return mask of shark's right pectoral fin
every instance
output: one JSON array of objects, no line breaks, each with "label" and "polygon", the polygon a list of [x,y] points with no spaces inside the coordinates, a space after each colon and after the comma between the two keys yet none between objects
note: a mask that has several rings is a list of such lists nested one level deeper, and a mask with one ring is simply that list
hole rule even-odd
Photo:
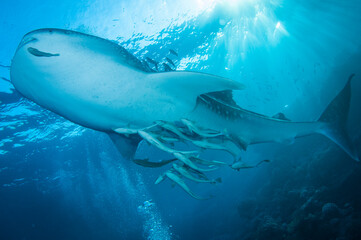
[{"label": "shark's right pectoral fin", "polygon": [[124,158],[131,160],[133,160],[139,143],[142,139],[136,134],[129,135],[127,138],[127,136],[115,133],[108,133],[108,134],[112,141],[115,145],[117,149]]}]

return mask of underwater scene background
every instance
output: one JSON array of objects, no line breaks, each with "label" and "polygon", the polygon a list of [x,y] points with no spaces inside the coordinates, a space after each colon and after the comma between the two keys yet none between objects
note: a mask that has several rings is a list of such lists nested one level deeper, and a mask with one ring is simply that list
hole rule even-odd
[{"label": "underwater scene background", "polygon": [[[141,60],[149,58],[161,63],[167,63],[166,56],[174,62],[177,70],[190,70],[213,74],[233,79],[245,84],[246,88],[235,95],[236,102],[243,108],[270,116],[281,112],[293,121],[316,121],[327,105],[343,87],[349,76],[353,74],[351,107],[348,123],[348,132],[359,153],[361,148],[361,13],[361,2],[357,0],[324,0],[320,1],[304,0],[192,0],[173,1],[159,0],[147,1],[81,0],[45,1],[3,0],[0,4],[0,102],[0,239],[216,239],[361,239],[361,166],[335,144],[321,135],[313,135],[297,139],[292,143],[268,143],[250,146],[241,157],[251,164],[264,158],[272,161],[255,168],[237,171],[227,168],[218,170],[217,175],[222,177],[222,183],[214,185],[192,184],[192,189],[201,195],[213,195],[212,199],[201,201],[193,199],[177,186],[173,188],[169,181],[155,186],[154,181],[165,169],[144,168],[122,158],[106,134],[76,125],[22,97],[11,85],[8,66],[23,35],[37,28],[61,28],[79,31],[115,41]],[[156,160],[158,152],[141,145],[138,152],[140,156],[149,154]],[[211,155],[220,161],[229,156],[212,150]]]}]

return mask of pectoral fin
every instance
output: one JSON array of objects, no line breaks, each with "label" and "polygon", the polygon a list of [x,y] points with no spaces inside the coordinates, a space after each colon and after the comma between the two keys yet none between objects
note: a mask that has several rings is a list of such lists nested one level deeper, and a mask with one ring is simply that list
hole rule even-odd
[{"label": "pectoral fin", "polygon": [[109,136],[122,156],[123,157],[130,160],[133,160],[139,143],[142,139],[137,135],[129,135],[129,137],[115,133],[108,133]]}]

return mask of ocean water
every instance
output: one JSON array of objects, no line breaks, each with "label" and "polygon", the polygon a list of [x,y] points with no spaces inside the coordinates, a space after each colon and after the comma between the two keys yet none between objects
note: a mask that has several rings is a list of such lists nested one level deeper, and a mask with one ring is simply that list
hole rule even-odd
[{"label": "ocean water", "polygon": [[[333,142],[320,135],[311,135],[285,143],[266,143],[249,146],[242,156],[250,165],[267,158],[271,161],[255,168],[236,171],[228,167],[217,170],[215,176],[222,176],[222,183],[214,185],[188,183],[194,192],[202,196],[214,196],[208,200],[196,200],[168,180],[155,186],[154,180],[170,167],[144,168],[122,158],[106,134],[79,126],[43,108],[21,96],[11,84],[9,66],[22,36],[28,32],[40,28],[60,28],[74,30],[112,40],[122,46],[139,59],[144,60],[148,57],[161,63],[159,71],[164,71],[162,64],[167,56],[173,61],[177,70],[189,70],[213,74],[233,79],[244,84],[246,88],[234,95],[238,106],[270,117],[280,112],[293,121],[316,121],[327,105],[343,87],[351,74],[355,74],[352,84],[352,94],[347,130],[354,146],[361,154],[361,13],[361,2],[357,0],[302,0],[229,0],[135,1],[111,0],[15,1],[3,0],[0,5],[0,102],[0,239],[40,240],[45,239],[206,239],[219,240],[242,239],[361,239],[361,167]],[[138,154],[156,159],[161,157],[157,151],[141,143]],[[216,150],[207,154],[218,160],[231,160],[229,156]],[[169,52],[172,48],[178,56]]]}]

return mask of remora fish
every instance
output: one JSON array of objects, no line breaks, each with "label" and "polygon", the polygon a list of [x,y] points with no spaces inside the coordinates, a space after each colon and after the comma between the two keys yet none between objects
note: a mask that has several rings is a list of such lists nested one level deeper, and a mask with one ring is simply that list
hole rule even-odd
[{"label": "remora fish", "polygon": [[[191,121],[205,129],[223,132],[225,128],[230,135],[234,136],[245,145],[263,142],[278,142],[317,133],[325,135],[337,144],[352,158],[358,161],[359,159],[345,131],[351,93],[351,76],[344,88],[328,106],[317,122],[292,122],[269,117],[245,110],[238,106],[232,97],[232,91],[243,89],[243,85],[236,81],[208,74],[184,71],[175,71],[159,73],[150,73],[140,61],[116,43],[97,37],[73,31],[57,29],[41,29],[30,32],[24,36],[17,49],[12,61],[10,72],[12,82],[17,90],[24,96],[44,107],[80,125],[108,133],[120,152],[124,157],[132,159],[139,143],[142,139],[132,135],[128,137],[115,133],[113,129],[131,125],[138,129],[146,127],[158,120],[169,122],[176,122],[183,118]],[[44,57],[37,56],[28,51],[30,47],[44,53],[55,53],[60,55]],[[214,92],[223,94],[209,95]]]},{"label": "remora fish", "polygon": [[137,134],[139,130],[145,131],[152,128],[156,127],[158,125],[154,124],[156,125],[152,125],[148,127],[140,129],[124,128],[117,128],[112,131],[115,131],[117,133],[126,135]]},{"label": "remora fish", "polygon": [[198,140],[193,140],[192,143],[197,146],[204,149],[209,149],[220,150],[225,151],[229,153],[236,159],[237,159],[237,157],[238,153],[237,153],[233,150],[232,149],[227,147],[227,146],[221,144],[217,144],[209,142],[205,140],[200,141]]},{"label": "remora fish", "polygon": [[178,164],[174,164],[172,165],[175,170],[183,176],[193,181],[201,183],[207,183],[216,184],[217,182],[219,183],[223,182],[221,180],[221,178],[213,179],[215,180],[201,179],[197,178],[192,175],[187,169],[182,166],[176,165]]},{"label": "remora fish", "polygon": [[174,55],[178,57],[178,53],[176,52],[172,49],[170,49],[169,52]]},{"label": "remora fish", "polygon": [[163,174],[162,174],[156,179],[155,184],[159,184],[160,182],[164,181],[166,175],[165,174],[164,172]]},{"label": "remora fish", "polygon": [[165,72],[174,71],[168,64],[164,63],[163,64],[164,70]]},{"label": "remora fish", "polygon": [[190,121],[186,119],[181,119],[181,122],[185,125],[187,126],[190,131],[195,133],[199,135],[200,136],[209,138],[212,137],[216,137],[224,135],[222,134],[224,133],[217,132],[206,130],[202,130],[200,129],[196,126]]},{"label": "remora fish", "polygon": [[175,134],[181,138],[182,139],[190,141],[194,141],[191,139],[187,136],[182,133],[177,127],[172,124],[162,121],[156,121],[156,124],[161,127]]},{"label": "remora fish", "polygon": [[196,199],[201,200],[205,200],[210,198],[202,198],[194,194],[185,183],[181,178],[172,172],[171,171],[167,171],[165,174],[167,177],[176,183],[183,189],[191,196]]},{"label": "remora fish", "polygon": [[189,167],[202,172],[209,171],[213,171],[217,169],[218,168],[212,168],[204,169],[199,167],[190,160],[190,158],[189,158],[183,154],[179,152],[176,152],[172,154],[179,160]]},{"label": "remora fish", "polygon": [[176,68],[176,66],[172,60],[170,58],[166,57],[166,60],[172,65],[173,65],[174,68]]},{"label": "remora fish", "polygon": [[217,165],[219,166],[230,165],[224,162],[212,160],[207,160],[195,157],[190,157],[191,160],[200,164],[204,165],[213,166],[217,166]]},{"label": "remora fish", "polygon": [[158,62],[157,62],[152,59],[148,57],[146,57],[146,59],[147,61],[155,66],[156,70],[158,70]]},{"label": "remora fish", "polygon": [[239,171],[241,169],[246,169],[258,167],[259,165],[265,162],[269,163],[271,161],[269,160],[263,160],[259,162],[255,165],[248,165],[241,161],[237,161],[230,165],[232,169]]},{"label": "remora fish", "polygon": [[190,154],[194,154],[198,152],[194,151],[180,151],[172,149],[166,146],[160,141],[152,135],[151,134],[141,130],[139,130],[138,133],[141,137],[154,146],[166,152],[174,154],[181,154],[182,156]]},{"label": "remora fish", "polygon": [[186,165],[184,165],[182,166],[188,170],[188,171],[195,175],[197,175],[198,178],[205,180],[209,180],[208,178],[204,173],[197,170],[191,168]]}]

